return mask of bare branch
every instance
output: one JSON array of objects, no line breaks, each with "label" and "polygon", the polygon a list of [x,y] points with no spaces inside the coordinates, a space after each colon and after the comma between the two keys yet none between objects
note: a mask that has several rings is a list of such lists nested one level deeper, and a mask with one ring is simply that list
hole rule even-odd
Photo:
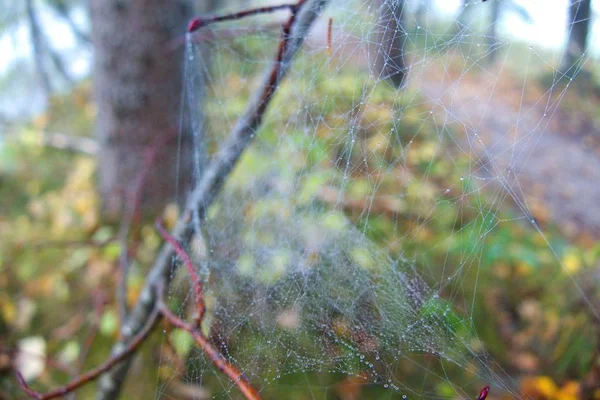
[{"label": "bare branch", "polygon": [[121,324],[126,320],[129,310],[127,304],[127,281],[129,273],[129,257],[130,249],[128,243],[128,238],[131,226],[139,222],[143,190],[149,174],[156,161],[159,151],[169,140],[175,138],[174,134],[157,136],[144,152],[143,164],[134,184],[127,195],[129,198],[125,206],[119,230],[118,236],[121,247],[121,253],[119,261],[119,279],[116,296],[118,300],[119,317]]},{"label": "bare branch", "polygon": [[162,314],[168,322],[177,328],[187,331],[194,339],[198,345],[217,368],[220,371],[227,375],[231,381],[235,384],[245,397],[249,400],[260,400],[260,396],[258,392],[239,369],[225,359],[221,353],[211,344],[209,340],[200,330],[189,324],[183,321],[171,312],[164,303],[160,302],[159,306]]},{"label": "bare branch", "polygon": [[46,38],[43,38],[44,45],[49,54],[51,60],[53,64],[56,69],[60,74],[68,83],[72,85],[75,81],[71,76],[63,60],[57,52],[53,49],[51,45]]},{"label": "bare branch", "polygon": [[17,381],[22,390],[29,396],[32,398],[37,399],[42,399],[43,394],[36,392],[28,387],[24,378],[20,372],[16,370],[15,369],[15,373]]},{"label": "bare branch", "polygon": [[200,326],[204,317],[206,308],[203,296],[203,291],[200,279],[195,270],[191,259],[180,243],[165,230],[160,221],[156,221],[156,229],[164,240],[171,245],[184,264],[191,278],[195,293],[196,315],[194,318],[196,322],[196,326]]},{"label": "bare branch", "polygon": [[[250,26],[240,27],[222,28],[216,29],[212,28],[206,29],[200,29],[192,33],[191,34],[194,43],[199,43],[223,40],[229,40],[252,35],[270,33],[281,29],[282,25],[281,21],[276,21],[263,24],[258,24]],[[185,45],[186,39],[186,35],[181,35],[171,41],[167,47],[167,53],[173,52]]]},{"label": "bare branch", "polygon": [[47,97],[53,92],[48,72],[46,69],[43,56],[43,39],[33,2],[33,0],[26,0],[26,11],[31,37],[32,50],[37,70],[44,90]]},{"label": "bare branch", "polygon": [[234,13],[222,15],[218,15],[204,18],[198,17],[192,20],[188,26],[187,30],[191,33],[203,27],[216,23],[225,21],[238,20],[250,16],[262,14],[271,13],[282,10],[291,10],[294,15],[297,9],[302,6],[302,4],[307,0],[300,0],[294,3],[289,3],[255,8],[244,10]]},{"label": "bare branch", "polygon": [[63,1],[53,1],[48,2],[58,15],[66,22],[73,33],[79,40],[87,44],[91,43],[90,37],[80,29],[71,17],[69,11]]},{"label": "bare branch", "polygon": [[[187,241],[193,233],[193,228],[190,223],[192,216],[197,212],[203,214],[219,192],[225,180],[236,164],[244,150],[248,147],[261,124],[266,110],[277,88],[289,69],[292,60],[299,50],[308,34],[310,28],[326,4],[328,0],[302,0],[288,21],[285,25],[275,61],[270,68],[262,88],[250,103],[247,110],[238,122],[227,140],[208,165],[199,183],[190,196],[185,209],[171,234],[175,239]],[[114,347],[113,352],[119,351],[143,325],[156,307],[156,289],[161,286],[167,286],[169,281],[169,271],[173,250],[170,245],[165,245],[161,250],[150,272],[137,304],[132,311],[126,324],[122,328],[122,340]],[[126,359],[123,363],[109,373],[104,375],[100,381],[97,399],[116,399],[129,368],[130,359]]]},{"label": "bare branch", "polygon": [[103,364],[78,377],[67,384],[61,387],[44,394],[35,391],[29,388],[23,377],[19,371],[15,369],[15,373],[21,389],[32,398],[39,400],[47,400],[64,396],[70,393],[84,385],[94,381],[102,374],[108,371],[124,359],[130,357],[145,340],[148,336],[157,322],[160,314],[158,311],[154,311],[150,316],[145,326],[126,346],[115,355],[111,357]]}]

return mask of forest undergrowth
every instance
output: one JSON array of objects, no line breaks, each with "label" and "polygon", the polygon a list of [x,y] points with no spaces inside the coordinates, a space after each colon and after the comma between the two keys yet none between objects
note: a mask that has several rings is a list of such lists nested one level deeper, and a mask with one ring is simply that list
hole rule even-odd
[{"label": "forest undergrowth", "polygon": [[[414,261],[421,276],[434,284],[440,280],[439,265],[463,265],[462,292],[453,294],[452,315],[470,319],[481,343],[499,365],[520,381],[523,394],[542,399],[575,399],[577,389],[593,376],[600,349],[600,326],[574,293],[568,271],[591,298],[597,298],[592,274],[600,259],[600,246],[584,235],[570,241],[564,238],[559,221],[548,217],[544,204],[532,209],[546,237],[521,218],[510,201],[497,202],[498,192],[479,190],[480,183],[475,177],[456,174],[453,165],[471,165],[473,158],[448,138],[460,135],[458,131],[440,137],[440,127],[431,116],[432,107],[418,86],[409,86],[402,95],[380,82],[367,103],[357,106],[364,80],[370,77],[358,68],[313,76],[312,86],[318,88],[299,104],[294,92],[303,89],[284,84],[276,96],[274,108],[254,145],[245,154],[225,190],[230,192],[271,179],[271,185],[287,185],[286,176],[269,177],[269,169],[288,168],[296,159],[309,160],[297,202],[321,202],[325,218],[332,206],[347,216],[381,248]],[[51,387],[102,361],[118,333],[118,313],[113,304],[121,245],[118,239],[118,226],[101,224],[95,187],[95,157],[43,145],[40,132],[59,132],[78,137],[90,137],[94,112],[88,81],[68,95],[53,98],[49,110],[5,140],[0,149],[0,196],[3,210],[0,223],[0,329],[0,397],[12,392],[15,387],[2,353],[19,347],[31,370],[22,372],[38,377],[39,384]],[[152,396],[163,369],[183,368],[191,347],[172,348],[157,339],[158,353],[145,349],[135,366],[126,392]],[[214,83],[210,90],[228,96],[207,104],[210,142],[215,144],[226,131],[220,129],[237,116],[250,93],[251,84],[239,74]],[[161,241],[150,220],[135,224],[131,236],[133,265],[129,277],[130,303],[134,302]],[[333,126],[345,127],[348,109],[356,109],[357,143],[347,160],[354,168],[343,193],[334,188],[339,178],[340,138],[330,134]],[[310,97],[331,99],[327,109],[319,109],[324,135],[316,125],[314,140],[307,141],[303,133],[286,130],[287,110],[305,107],[310,114]],[[341,398],[358,384],[349,378],[305,374],[323,387],[331,385]],[[162,214],[167,226],[174,223],[179,212],[172,203]],[[392,169],[370,169],[379,162],[389,164],[400,156],[404,161]],[[442,383],[435,390],[441,397],[453,391]],[[254,52],[253,43],[247,41],[239,47]],[[295,68],[307,68],[310,60],[302,59]],[[552,251],[556,252],[567,271],[558,266]],[[278,202],[256,206],[280,209]],[[462,80],[464,85],[476,77],[474,72]],[[370,163],[363,163],[363,153],[370,153]],[[378,174],[376,192],[372,189],[374,174]],[[473,377],[464,371],[465,383]],[[472,302],[475,295],[484,301]],[[380,135],[393,129],[393,135]],[[263,160],[270,160],[268,171]],[[240,69],[256,67],[243,64]],[[485,245],[487,252],[477,252]]]}]

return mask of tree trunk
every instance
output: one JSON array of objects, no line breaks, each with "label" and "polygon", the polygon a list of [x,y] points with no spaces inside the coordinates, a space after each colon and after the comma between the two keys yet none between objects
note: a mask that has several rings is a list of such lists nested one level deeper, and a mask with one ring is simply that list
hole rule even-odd
[{"label": "tree trunk", "polygon": [[404,56],[404,48],[407,38],[407,32],[403,23],[404,5],[404,0],[381,0],[379,18],[377,25],[379,39],[376,48],[376,67],[380,78],[389,80],[396,88],[400,88],[404,82],[407,72]]},{"label": "tree trunk", "polygon": [[490,18],[486,40],[487,41],[488,61],[491,64],[495,63],[497,59],[498,46],[499,42],[497,29],[500,18],[500,12],[501,2],[496,0],[497,1],[493,1],[489,4],[490,10]]},{"label": "tree trunk", "polygon": [[175,51],[170,47],[174,39],[184,35],[187,22],[191,15],[191,7],[187,0],[90,0],[90,13],[92,25],[92,40],[95,50],[94,80],[97,109],[96,133],[100,145],[98,174],[103,213],[106,218],[113,219],[119,218],[125,207],[130,207],[132,202],[139,201],[140,210],[145,213],[156,213],[171,199],[175,197],[185,201],[185,189],[189,188],[192,171],[192,137],[188,131],[178,138],[177,131],[181,94],[183,46]]},{"label": "tree trunk", "polygon": [[570,70],[586,50],[589,29],[589,25],[591,17],[591,0],[570,0],[569,13],[569,22],[567,27],[568,31],[568,39],[565,51],[562,60],[561,70],[568,75],[572,75],[575,69]]}]

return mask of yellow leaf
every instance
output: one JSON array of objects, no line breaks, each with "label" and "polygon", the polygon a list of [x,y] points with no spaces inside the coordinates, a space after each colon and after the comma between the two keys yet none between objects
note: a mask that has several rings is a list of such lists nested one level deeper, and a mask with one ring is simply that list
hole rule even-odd
[{"label": "yellow leaf", "polygon": [[351,256],[354,262],[365,269],[369,270],[373,270],[376,266],[376,261],[371,255],[371,254],[367,249],[363,248],[356,248],[351,251]]},{"label": "yellow leaf", "polygon": [[563,258],[562,262],[566,271],[572,274],[578,272],[582,266],[581,258],[576,254],[572,252],[567,252]]},{"label": "yellow leaf", "polygon": [[574,381],[569,381],[564,384],[556,394],[555,399],[558,400],[579,400],[579,383]]},{"label": "yellow leaf", "polygon": [[534,382],[534,386],[541,395],[548,398],[552,398],[556,394],[558,390],[557,386],[551,378],[546,376],[540,376],[535,378]]},{"label": "yellow leaf", "polygon": [[166,228],[169,229],[173,229],[175,225],[179,216],[179,208],[177,204],[175,203],[169,203],[166,207],[163,213],[163,220]]},{"label": "yellow leaf", "polygon": [[517,263],[516,267],[516,271],[519,275],[520,276],[528,276],[532,273],[533,267],[529,264],[525,262],[522,261]]},{"label": "yellow leaf", "polygon": [[2,316],[3,319],[8,323],[12,323],[14,320],[16,316],[16,308],[14,304],[8,297],[1,299],[3,300],[0,304],[0,309]]}]

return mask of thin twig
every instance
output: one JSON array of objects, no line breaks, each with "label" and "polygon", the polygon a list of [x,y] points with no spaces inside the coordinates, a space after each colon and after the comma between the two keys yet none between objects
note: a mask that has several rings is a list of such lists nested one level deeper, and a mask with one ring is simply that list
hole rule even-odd
[{"label": "thin twig", "polygon": [[15,367],[15,373],[18,382],[22,390],[31,397],[38,400],[47,400],[64,396],[70,393],[84,385],[89,383],[95,380],[102,374],[108,371],[120,362],[131,355],[145,340],[158,320],[160,313],[155,310],[151,315],[146,325],[131,341],[127,346],[116,355],[111,357],[103,364],[81,375],[67,384],[61,387],[46,393],[42,393],[34,391],[28,386],[20,372]]},{"label": "thin twig", "polygon": [[116,241],[116,237],[110,237],[100,241],[92,239],[76,240],[52,240],[40,242],[32,245],[31,248],[35,250],[39,250],[47,248],[57,248],[80,247],[88,247],[101,248],[107,246]]},{"label": "thin twig", "polygon": [[194,318],[196,322],[196,326],[200,326],[204,318],[206,309],[203,294],[202,284],[195,270],[191,259],[180,243],[167,232],[158,219],[155,224],[157,230],[163,239],[171,245],[184,264],[191,278],[195,294],[196,314]]},{"label": "thin twig", "polygon": [[[201,29],[192,33],[192,39],[194,43],[212,42],[213,41],[237,39],[241,37],[247,37],[252,35],[263,34],[277,30],[280,30],[282,26],[282,22],[278,21],[260,24],[244,27],[237,27],[212,29]],[[185,35],[181,35],[171,41],[167,46],[167,54],[174,52],[184,46],[187,39]]]},{"label": "thin twig", "polygon": [[79,28],[73,20],[71,16],[67,7],[63,1],[52,1],[48,3],[56,12],[67,24],[75,36],[79,38],[79,40],[87,44],[91,43],[90,37]]},{"label": "thin twig", "polygon": [[84,342],[78,359],[76,364],[79,372],[83,369],[84,364],[89,353],[96,338],[100,328],[100,324],[102,315],[104,311],[106,300],[106,296],[104,292],[100,290],[94,293],[93,298],[94,306],[94,310],[95,310],[91,328]]},{"label": "thin twig", "polygon": [[290,10],[294,15],[296,11],[306,0],[300,0],[294,3],[289,3],[270,6],[267,6],[244,10],[238,12],[222,15],[217,15],[203,18],[199,17],[193,19],[188,26],[188,32],[191,33],[203,27],[219,22],[243,19],[243,18],[260,14],[272,13],[277,11],[286,10]]},{"label": "thin twig", "polygon": [[[258,392],[252,385],[239,369],[225,359],[221,353],[211,344],[209,340],[201,331],[201,327],[205,314],[205,304],[203,294],[202,285],[196,273],[191,259],[180,243],[176,240],[165,230],[160,221],[156,221],[156,229],[165,241],[171,245],[179,257],[184,262],[194,286],[197,313],[194,319],[195,321],[194,325],[190,325],[172,313],[161,299],[159,303],[159,308],[163,316],[175,327],[187,331],[194,339],[207,356],[219,370],[228,376],[236,385],[248,400],[261,400]],[[162,290],[157,294],[162,297]]]},{"label": "thin twig", "polygon": [[129,255],[130,251],[128,243],[128,238],[131,227],[139,222],[140,216],[140,211],[144,186],[152,168],[155,164],[159,151],[173,136],[169,134],[156,137],[152,144],[145,150],[142,165],[132,190],[127,195],[128,199],[125,208],[119,229],[118,237],[121,247],[121,252],[119,260],[119,281],[117,285],[117,293],[119,316],[120,321],[122,325],[126,319],[129,311],[127,303],[127,283],[129,272]]},{"label": "thin twig", "polygon": [[42,33],[40,29],[39,23],[33,2],[33,0],[26,0],[26,11],[31,37],[32,50],[39,76],[46,96],[50,96],[53,91],[49,75],[46,69],[43,54],[44,49],[43,44]]},{"label": "thin twig", "polygon": [[45,47],[48,52],[50,59],[52,63],[56,69],[60,74],[70,85],[74,84],[74,80],[71,76],[66,65],[61,57],[52,47],[51,43],[43,36],[43,42]]},{"label": "thin twig", "polygon": [[206,355],[213,363],[219,371],[223,372],[238,388],[247,400],[260,400],[261,398],[258,392],[239,369],[225,359],[221,353],[212,345],[207,337],[198,329],[182,320],[171,312],[163,302],[159,306],[162,314],[169,323],[175,327],[187,331],[193,338]]},{"label": "thin twig", "polygon": [[35,399],[42,399],[42,394],[35,391],[29,388],[24,378],[20,372],[16,370],[15,369],[16,378],[21,388],[26,394]]}]

